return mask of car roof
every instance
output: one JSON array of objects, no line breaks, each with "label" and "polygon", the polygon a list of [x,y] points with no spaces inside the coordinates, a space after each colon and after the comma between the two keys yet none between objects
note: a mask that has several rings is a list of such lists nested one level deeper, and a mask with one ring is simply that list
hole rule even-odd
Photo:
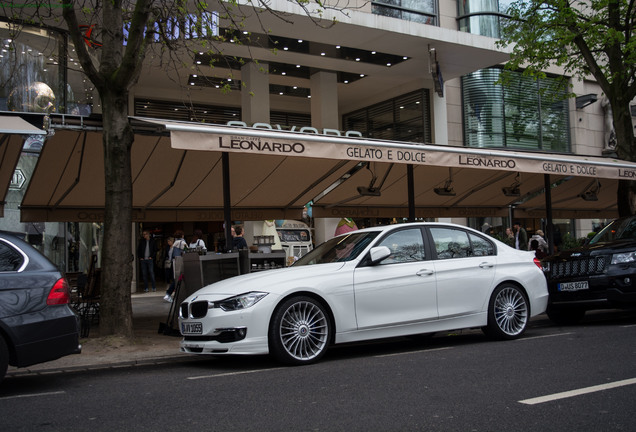
[{"label": "car roof", "polygon": [[391,224],[365,228],[343,234],[344,235],[349,234],[353,232],[382,232],[398,228],[417,227],[427,226],[432,227],[451,227],[476,231],[471,228],[465,226],[452,223],[438,222],[407,222],[409,223]]}]

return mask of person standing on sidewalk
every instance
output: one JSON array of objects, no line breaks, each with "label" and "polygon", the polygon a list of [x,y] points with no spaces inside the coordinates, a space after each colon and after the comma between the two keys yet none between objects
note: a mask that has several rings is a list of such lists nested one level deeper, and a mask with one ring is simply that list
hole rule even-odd
[{"label": "person standing on sidewalk", "polygon": [[156,284],[154,270],[154,258],[157,252],[157,248],[155,243],[151,238],[150,231],[144,230],[142,234],[143,238],[140,240],[137,251],[137,255],[139,259],[142,275],[144,282],[144,292],[148,292],[148,280],[150,277],[153,292],[156,292]]},{"label": "person standing on sidewalk", "polygon": [[171,248],[171,252],[170,256],[171,260],[171,264],[172,279],[169,286],[163,299],[168,302],[172,302],[173,300],[172,295],[175,290],[176,286],[176,281],[180,278],[181,274],[181,268],[177,269],[175,266],[175,258],[182,255],[187,245],[184,239],[183,240],[184,235],[183,231],[179,230],[174,233],[174,241]]}]

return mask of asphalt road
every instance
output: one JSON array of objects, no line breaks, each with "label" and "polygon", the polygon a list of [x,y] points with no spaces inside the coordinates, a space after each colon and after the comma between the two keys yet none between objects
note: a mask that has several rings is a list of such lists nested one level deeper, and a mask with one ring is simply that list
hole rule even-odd
[{"label": "asphalt road", "polygon": [[396,431],[578,431],[635,431],[636,378],[636,312],[595,313],[578,326],[557,327],[542,319],[534,321],[525,336],[518,341],[491,342],[478,330],[439,335],[428,341],[399,339],[369,344],[349,345],[332,349],[321,363],[303,367],[284,367],[265,357],[216,358],[193,362],[39,376],[9,377],[0,386],[0,429],[4,431]]}]

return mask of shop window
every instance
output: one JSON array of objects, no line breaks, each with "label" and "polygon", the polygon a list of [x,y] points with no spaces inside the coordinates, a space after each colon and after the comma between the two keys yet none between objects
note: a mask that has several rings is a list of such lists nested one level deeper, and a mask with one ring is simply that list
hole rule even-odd
[{"label": "shop window", "polygon": [[76,58],[74,48],[66,43],[66,35],[59,32],[26,26],[17,33],[11,30],[8,23],[0,21],[0,111],[34,112],[47,114],[56,113],[87,115],[91,113],[93,89],[90,81],[86,79]]},{"label": "shop window", "polygon": [[375,14],[407,20],[430,25],[437,25],[437,12],[436,8],[437,4],[437,0],[377,0],[372,2],[372,12]]},{"label": "shop window", "polygon": [[524,76],[520,73],[511,73],[511,81],[504,86],[495,84],[502,71],[496,68],[480,70],[462,77],[463,115],[465,145],[469,147],[503,147],[532,150],[542,150],[560,152],[570,152],[569,114],[566,93],[555,76],[539,79]]}]

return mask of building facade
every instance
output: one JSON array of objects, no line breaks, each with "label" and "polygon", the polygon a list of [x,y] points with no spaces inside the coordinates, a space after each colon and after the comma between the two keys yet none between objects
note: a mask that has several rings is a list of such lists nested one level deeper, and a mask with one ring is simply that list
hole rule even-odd
[{"label": "building facade", "polygon": [[[211,6],[209,19],[217,23],[216,31],[226,37],[216,53],[195,50],[174,64],[158,51],[148,56],[142,75],[130,94],[129,109],[133,116],[222,124],[237,122],[296,130],[305,127],[311,132],[336,133],[355,132],[366,138],[448,146],[504,149],[598,156],[611,155],[612,147],[608,140],[607,114],[598,85],[592,81],[570,81],[578,98],[566,98],[557,85],[560,70],[551,70],[545,79],[533,80],[516,73],[508,87],[496,83],[508,54],[496,45],[501,20],[510,1],[500,0],[407,0],[349,1],[347,13],[327,10],[324,18],[336,18],[338,24],[328,29],[313,24],[300,9],[283,0],[273,0],[271,8],[290,14],[292,23],[269,16],[245,21],[246,34],[229,31]],[[60,115],[79,119],[99,116],[101,108],[97,93],[82,72],[64,28],[20,26],[20,32],[6,16],[0,22],[0,37],[2,41],[0,111]],[[25,234],[65,271],[86,270],[91,256],[100,254],[101,221],[20,222],[20,204],[44,139],[25,138],[25,145],[5,200],[1,229]],[[478,228],[493,227],[499,235],[515,216],[513,207],[508,216],[470,216],[451,220]],[[556,215],[554,221],[562,233],[579,239],[603,221],[560,218]],[[99,29],[95,22],[82,23],[86,44],[98,61],[100,52]],[[175,38],[194,41],[207,35],[197,34],[188,18],[170,27]],[[316,242],[331,237],[339,220],[313,220]],[[530,231],[544,228],[542,217],[522,221]],[[192,232],[201,221],[181,222],[177,227]],[[359,223],[387,223],[362,216]],[[258,227],[263,221],[243,221]]]}]

